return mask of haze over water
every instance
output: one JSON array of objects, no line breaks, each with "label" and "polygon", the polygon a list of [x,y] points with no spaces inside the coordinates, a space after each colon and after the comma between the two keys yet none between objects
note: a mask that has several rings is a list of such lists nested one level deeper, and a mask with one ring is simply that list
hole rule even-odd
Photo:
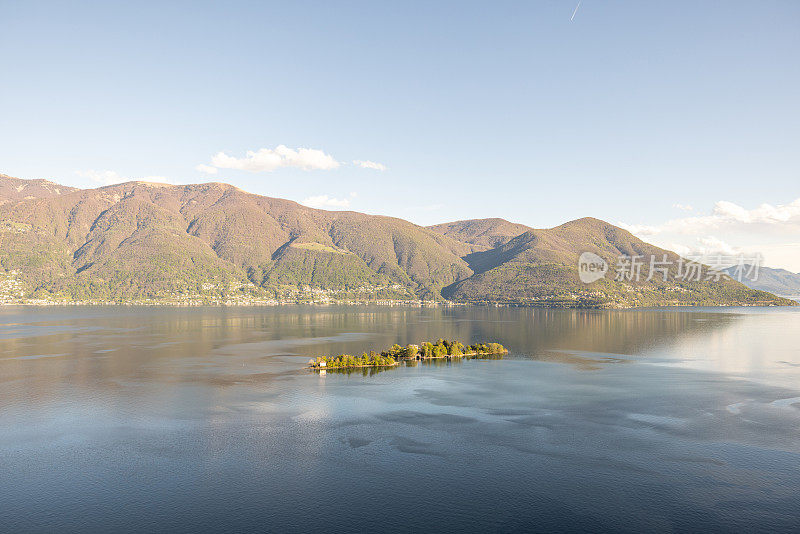
[{"label": "haze over water", "polygon": [[[788,308],[594,311],[473,308],[390,308],[352,307],[200,308],[3,308],[0,319],[0,531],[121,532],[273,531],[289,532],[370,530],[460,532],[467,530],[531,531],[588,530],[798,531],[800,521],[800,310]],[[466,341],[497,341],[511,350],[504,359],[426,363],[383,371],[318,374],[301,369],[311,356],[361,352],[442,337]]]}]

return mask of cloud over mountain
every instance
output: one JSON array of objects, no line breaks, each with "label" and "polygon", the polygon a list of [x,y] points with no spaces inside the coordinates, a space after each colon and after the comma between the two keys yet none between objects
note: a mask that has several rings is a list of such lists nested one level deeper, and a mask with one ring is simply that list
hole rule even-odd
[{"label": "cloud over mountain", "polygon": [[800,248],[796,243],[800,230],[800,198],[788,203],[775,205],[765,203],[749,209],[733,202],[721,200],[715,203],[709,214],[671,219],[659,224],[651,225],[618,223],[623,227],[639,237],[657,245],[675,250],[683,254],[762,254],[768,264],[800,271]]},{"label": "cloud over mountain", "polygon": [[383,164],[368,160],[354,160],[353,164],[362,168],[384,171],[388,168]]},{"label": "cloud over mountain", "polygon": [[666,233],[695,234],[707,232],[719,229],[741,229],[746,226],[765,225],[771,227],[773,231],[786,231],[795,233],[800,231],[800,197],[789,204],[775,206],[765,203],[753,209],[748,209],[726,200],[716,202],[711,214],[703,216],[696,216],[673,219],[659,225],[641,225],[620,223],[620,226],[640,236],[651,236]]},{"label": "cloud over mountain", "polygon": [[[195,166],[195,170],[208,174],[217,174],[219,169],[227,169],[242,170],[250,172],[271,172],[281,168],[296,168],[304,170],[329,170],[337,168],[345,164],[322,150],[309,148],[300,148],[294,149],[282,144],[274,148],[262,148],[254,151],[250,150],[246,152],[244,157],[236,157],[220,151],[211,158],[210,164],[201,163]],[[369,160],[353,160],[352,164],[357,167],[381,171],[388,170],[384,164]]]},{"label": "cloud over mountain", "polygon": [[211,160],[211,165],[203,165],[203,172],[209,172],[212,168],[216,169],[221,168],[227,169],[242,170],[250,172],[271,172],[280,168],[298,168],[304,170],[328,170],[338,168],[341,164],[332,156],[319,149],[302,148],[294,149],[279,144],[276,148],[264,148],[254,151],[247,151],[244,157],[238,158],[219,151]]},{"label": "cloud over mountain", "polygon": [[219,171],[218,170],[217,168],[209,165],[203,164],[198,164],[195,168],[197,171],[208,174],[215,174]]},{"label": "cloud over mountain", "polygon": [[311,196],[304,199],[301,203],[302,204],[309,207],[322,209],[329,208],[347,208],[350,204],[350,200],[346,198],[339,199],[331,197],[327,195],[318,195],[316,196]]}]

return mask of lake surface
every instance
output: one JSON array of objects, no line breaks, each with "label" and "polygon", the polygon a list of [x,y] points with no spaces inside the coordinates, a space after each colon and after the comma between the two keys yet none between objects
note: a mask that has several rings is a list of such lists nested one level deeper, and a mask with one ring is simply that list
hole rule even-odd
[{"label": "lake surface", "polygon": [[[708,309],[593,311],[472,308],[426,309],[362,307],[204,308],[0,308],[0,532],[225,532],[414,531],[418,532],[513,531],[798,531],[800,527],[800,309]],[[440,337],[503,343],[511,353],[502,359],[441,362],[370,372],[316,374],[301,369],[312,356],[364,351]]]}]

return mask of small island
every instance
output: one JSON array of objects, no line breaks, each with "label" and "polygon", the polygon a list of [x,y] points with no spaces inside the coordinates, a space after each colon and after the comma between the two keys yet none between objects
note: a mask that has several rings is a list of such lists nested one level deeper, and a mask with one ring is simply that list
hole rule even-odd
[{"label": "small island", "polygon": [[404,347],[396,343],[390,348],[379,353],[375,351],[365,352],[359,357],[347,354],[343,354],[333,357],[319,357],[308,361],[308,368],[314,370],[333,370],[363,368],[381,368],[397,366],[402,361],[408,361],[488,356],[504,354],[508,352],[500,343],[477,343],[473,345],[466,345],[460,342],[440,339],[434,343],[425,342],[420,345],[410,344]]}]

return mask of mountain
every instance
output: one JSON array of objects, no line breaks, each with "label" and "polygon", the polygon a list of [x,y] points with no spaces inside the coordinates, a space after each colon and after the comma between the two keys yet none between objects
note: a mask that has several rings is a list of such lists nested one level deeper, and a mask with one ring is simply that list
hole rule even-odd
[{"label": "mountain", "polygon": [[[793,273],[787,270],[772,268],[761,266],[756,270],[750,265],[745,265],[737,272],[737,266],[729,267],[726,271],[731,277],[737,280],[741,278],[742,283],[753,289],[765,291],[779,295],[789,297],[795,297],[800,296],[800,273]],[[748,276],[749,273],[757,274],[756,280],[751,280],[752,276]]]},{"label": "mountain", "polygon": [[[42,194],[34,198],[5,197],[0,207],[0,267],[14,275],[17,286],[26,288],[29,298],[80,300],[131,300],[156,299],[166,296],[227,298],[233,296],[276,298],[292,296],[307,285],[322,290],[380,298],[441,299],[441,289],[473,274],[463,257],[472,249],[467,245],[400,219],[349,212],[332,212],[308,208],[291,201],[253,195],[226,184],[214,183],[181,186],[136,182],[85,190],[64,190],[60,195]],[[0,191],[17,191],[12,182]]]},{"label": "mountain", "polygon": [[581,251],[593,251],[610,260],[622,253],[667,252],[645,244],[623,230],[594,219],[581,219],[550,230],[536,230],[500,219],[465,221],[425,228],[400,219],[349,212],[312,209],[288,200],[255,195],[223,183],[179,185],[133,182],[83,190],[60,186],[43,180],[22,180],[2,175],[0,179],[0,302],[54,303],[77,302],[251,303],[255,302],[425,300],[571,306],[624,306],[666,303],[748,304],[784,302],[735,282],[686,284],[658,283],[627,284],[607,278],[586,286],[577,279],[577,258]]},{"label": "mountain", "polygon": [[31,180],[27,180],[15,178],[0,173],[0,204],[16,200],[21,200],[41,198],[50,198],[78,190],[72,187],[62,186],[43,179]]},{"label": "mountain", "polygon": [[[595,218],[583,218],[549,229],[538,230],[530,229],[495,248],[471,253],[464,257],[475,274],[467,279],[458,281],[442,290],[445,298],[458,302],[480,303],[497,302],[526,305],[612,307],[671,305],[790,304],[785,300],[761,291],[754,290],[727,278],[705,281],[709,269],[703,271],[702,280],[678,279],[680,258],[677,254],[646,243],[625,230]],[[457,231],[439,225],[440,231],[473,241],[476,235],[501,235],[508,226],[504,220],[459,221],[459,228],[478,228],[481,232]],[[604,277],[590,284],[581,282],[578,270],[579,256],[585,252],[593,253],[607,263],[608,269]],[[622,256],[641,258],[640,276],[621,281],[614,280],[618,272],[615,268]],[[665,263],[666,281],[662,272],[654,268],[654,276],[650,277],[650,258]]]},{"label": "mountain", "polygon": [[510,222],[500,218],[464,220],[430,226],[428,228],[443,235],[468,244],[475,245],[479,249],[490,249],[506,244],[511,239],[533,229],[524,225]]}]

